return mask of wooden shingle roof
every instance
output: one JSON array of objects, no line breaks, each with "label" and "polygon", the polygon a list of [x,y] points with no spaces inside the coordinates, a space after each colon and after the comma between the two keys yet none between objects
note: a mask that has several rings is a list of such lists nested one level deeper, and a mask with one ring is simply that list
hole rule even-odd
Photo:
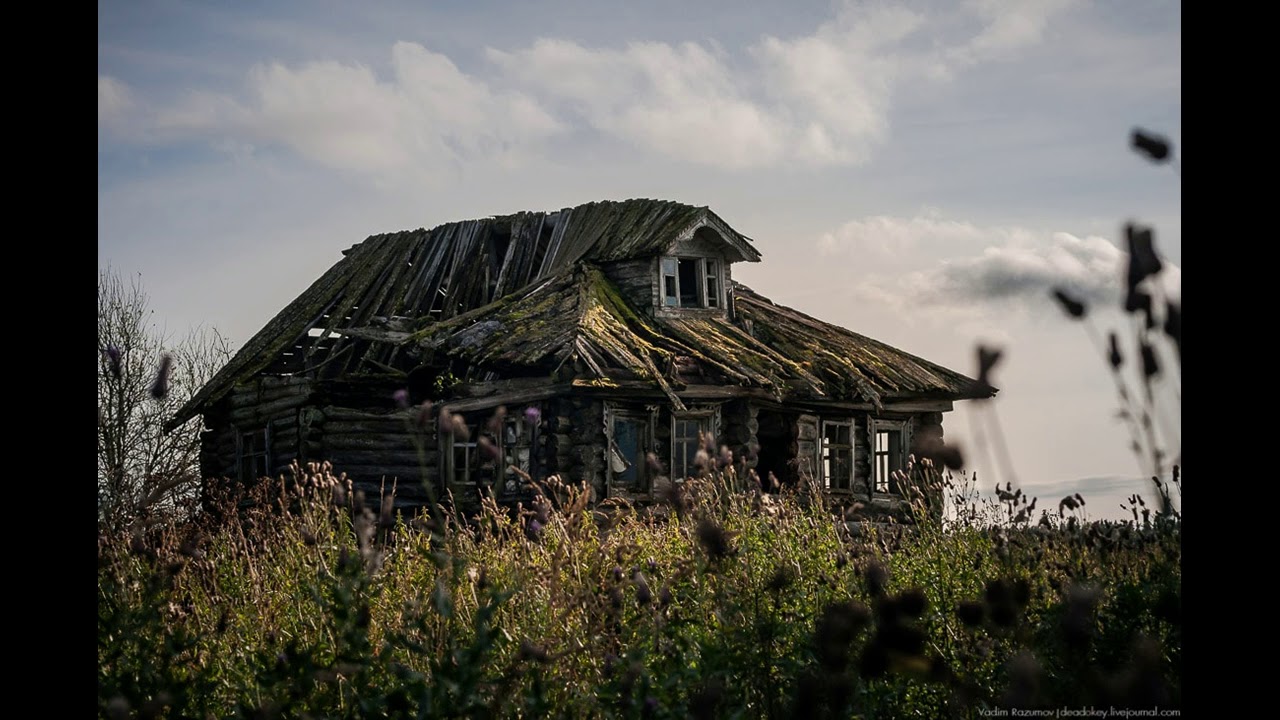
[{"label": "wooden shingle roof", "polygon": [[[759,261],[760,255],[749,239],[734,230],[708,208],[661,200],[635,199],[595,202],[551,212],[530,212],[443,224],[435,228],[375,235],[345,251],[344,257],[271,320],[165,425],[170,428],[180,425],[226,394],[232,387],[259,374],[321,373],[332,378],[346,373],[403,372],[407,361],[393,329],[418,329],[479,308],[535,282],[558,275],[580,261],[606,262],[660,253],[700,226],[711,225],[725,244],[725,257],[731,261]],[[381,341],[348,329],[381,326],[389,329]]]}]

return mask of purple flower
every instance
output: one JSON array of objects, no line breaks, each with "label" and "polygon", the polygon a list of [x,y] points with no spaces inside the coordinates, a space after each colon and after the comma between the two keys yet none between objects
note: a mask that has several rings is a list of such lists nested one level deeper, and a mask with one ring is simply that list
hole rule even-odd
[{"label": "purple flower", "polygon": [[407,389],[402,388],[397,390],[393,394],[393,398],[398,406],[403,409],[407,409],[410,405],[410,396]]},{"label": "purple flower", "polygon": [[122,376],[122,369],[121,365],[122,353],[119,347],[111,345],[106,348],[105,353],[109,361],[110,372],[115,379],[119,380]]},{"label": "purple flower", "polygon": [[524,416],[526,421],[532,426],[538,425],[541,419],[541,412],[539,407],[531,405],[524,410]]},{"label": "purple flower", "polygon": [[166,353],[162,356],[156,377],[151,387],[151,393],[152,397],[158,400],[162,399],[167,395],[169,387],[169,380],[172,364],[172,356]]},{"label": "purple flower", "polygon": [[538,519],[534,518],[529,521],[526,530],[526,536],[531,540],[538,540],[543,529],[543,524]]}]

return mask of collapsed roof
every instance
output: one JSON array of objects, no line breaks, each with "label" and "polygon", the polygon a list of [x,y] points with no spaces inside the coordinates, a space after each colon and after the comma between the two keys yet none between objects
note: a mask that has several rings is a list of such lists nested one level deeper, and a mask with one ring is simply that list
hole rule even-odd
[{"label": "collapsed roof", "polygon": [[860,398],[879,405],[882,398],[925,393],[956,398],[973,396],[973,380],[876,341],[775,304],[740,285],[730,289],[735,319],[704,314],[648,319],[628,302],[598,269],[599,263],[658,255],[703,226],[714,228],[726,261],[760,261],[755,245],[707,208],[660,200],[599,201],[551,212],[527,212],[444,224],[434,228],[375,235],[345,251],[344,257],[273,318],[165,425],[176,428],[222,398],[235,386],[260,374],[338,377],[355,374],[403,374],[414,369],[420,349],[441,349],[451,356],[494,368],[557,368],[572,354],[598,379],[620,372],[652,382],[675,400],[679,363],[690,359],[725,382],[820,398]]}]

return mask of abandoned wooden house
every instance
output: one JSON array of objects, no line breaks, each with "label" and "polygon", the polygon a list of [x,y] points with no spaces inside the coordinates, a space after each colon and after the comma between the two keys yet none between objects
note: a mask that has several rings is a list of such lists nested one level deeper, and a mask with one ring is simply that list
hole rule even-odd
[{"label": "abandoned wooden house", "polygon": [[172,427],[203,416],[202,474],[209,479],[248,479],[285,472],[292,461],[327,461],[369,492],[396,483],[397,503],[424,503],[426,482],[464,502],[486,491],[507,499],[521,496],[520,472],[589,483],[596,498],[656,499],[664,484],[696,474],[700,439],[713,438],[712,457],[723,447],[761,476],[787,484],[808,476],[828,491],[886,510],[902,503],[897,478],[915,438],[940,438],[942,416],[958,400],[992,395],[962,374],[773,302],[733,280],[732,265],[762,259],[755,245],[709,209],[656,199],[592,203],[552,212],[526,212],[369,237],[357,245],[256,334],[169,422]]}]

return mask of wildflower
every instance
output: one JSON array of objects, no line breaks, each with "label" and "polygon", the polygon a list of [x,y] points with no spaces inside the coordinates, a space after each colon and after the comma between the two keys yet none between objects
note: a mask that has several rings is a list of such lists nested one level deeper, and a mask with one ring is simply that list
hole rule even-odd
[{"label": "wildflower", "polygon": [[866,579],[869,593],[874,597],[878,597],[884,594],[885,588],[888,578],[888,573],[886,568],[878,561],[872,561],[866,569]]},{"label": "wildflower", "polygon": [[775,570],[766,586],[768,590],[775,593],[779,592],[791,585],[794,579],[794,572],[787,565],[779,565]]},{"label": "wildflower", "polygon": [[975,382],[975,390],[981,394],[991,393],[994,389],[990,381],[990,373],[1001,357],[1002,353],[1000,349],[979,345],[977,349],[978,363],[978,376]]},{"label": "wildflower", "polygon": [[167,395],[169,388],[170,373],[172,366],[172,356],[166,352],[161,358],[156,377],[151,387],[150,391],[153,398],[157,400],[163,399]]},{"label": "wildflower", "polygon": [[487,423],[488,428],[492,433],[496,434],[500,433],[507,411],[505,406],[499,405],[494,411]]},{"label": "wildflower", "polygon": [[721,444],[717,461],[717,467],[722,468],[729,466],[733,464],[733,453],[727,445],[722,445]]},{"label": "wildflower", "polygon": [[1147,277],[1158,273],[1162,268],[1162,262],[1157,255],[1154,249],[1154,231],[1148,227],[1142,227],[1132,223],[1127,223],[1125,229],[1129,251],[1127,281],[1127,287],[1130,294]]},{"label": "wildflower", "polygon": [[900,594],[896,600],[896,604],[899,610],[909,617],[917,618],[922,615],[927,606],[927,599],[922,590],[918,588],[912,588]]},{"label": "wildflower", "polygon": [[714,561],[726,557],[731,554],[728,535],[723,528],[708,518],[703,518],[699,523],[696,530],[698,539],[703,548]]},{"label": "wildflower", "polygon": [[114,345],[109,345],[105,351],[109,363],[109,367],[111,374],[116,380],[120,380],[122,376],[122,364],[121,366],[122,354],[120,348]]},{"label": "wildflower", "polygon": [[973,627],[980,625],[984,619],[985,613],[985,608],[982,603],[974,601],[962,601],[957,607],[957,616],[966,626]]},{"label": "wildflower", "polygon": [[461,414],[455,413],[445,413],[441,415],[440,430],[441,433],[451,433],[457,437],[466,438],[470,437],[471,432],[466,420]]},{"label": "wildflower", "polygon": [[536,518],[531,518],[526,527],[526,537],[530,540],[536,541],[540,538],[544,525]]},{"label": "wildflower", "polygon": [[648,452],[645,457],[647,466],[652,472],[661,473],[663,469],[661,461],[654,452]]},{"label": "wildflower", "polygon": [[852,601],[830,603],[824,609],[817,622],[815,629],[815,641],[818,658],[825,668],[838,671],[847,664],[851,645],[858,633],[869,624],[871,616],[865,605]]},{"label": "wildflower", "polygon": [[1134,150],[1143,154],[1156,163],[1161,163],[1167,161],[1171,153],[1171,147],[1169,141],[1162,137],[1136,127],[1131,133],[1131,145]]},{"label": "wildflower", "polygon": [[645,577],[641,571],[637,570],[633,576],[633,583],[635,584],[638,604],[643,607],[649,604],[652,599],[652,593]]},{"label": "wildflower", "polygon": [[526,638],[521,643],[519,651],[519,657],[523,660],[532,660],[538,663],[546,663],[548,660],[548,654],[546,649],[534,644]]},{"label": "wildflower", "polygon": [[1071,318],[1076,319],[1083,318],[1086,314],[1086,307],[1083,302],[1073,297],[1061,288],[1055,288],[1052,292],[1053,297],[1057,300],[1064,310]]},{"label": "wildflower", "polygon": [[397,390],[392,394],[397,406],[403,409],[407,409],[410,405],[410,395],[408,389],[402,388]]},{"label": "wildflower", "polygon": [[482,454],[492,459],[501,459],[502,453],[501,448],[486,434],[481,434],[477,442],[478,447]]},{"label": "wildflower", "polygon": [[526,421],[530,426],[537,426],[541,420],[541,411],[539,407],[531,405],[525,408],[523,414]]},{"label": "wildflower", "polygon": [[699,449],[695,455],[693,464],[697,468],[699,476],[708,469],[709,469],[711,462],[709,454],[707,453],[705,449]]}]

